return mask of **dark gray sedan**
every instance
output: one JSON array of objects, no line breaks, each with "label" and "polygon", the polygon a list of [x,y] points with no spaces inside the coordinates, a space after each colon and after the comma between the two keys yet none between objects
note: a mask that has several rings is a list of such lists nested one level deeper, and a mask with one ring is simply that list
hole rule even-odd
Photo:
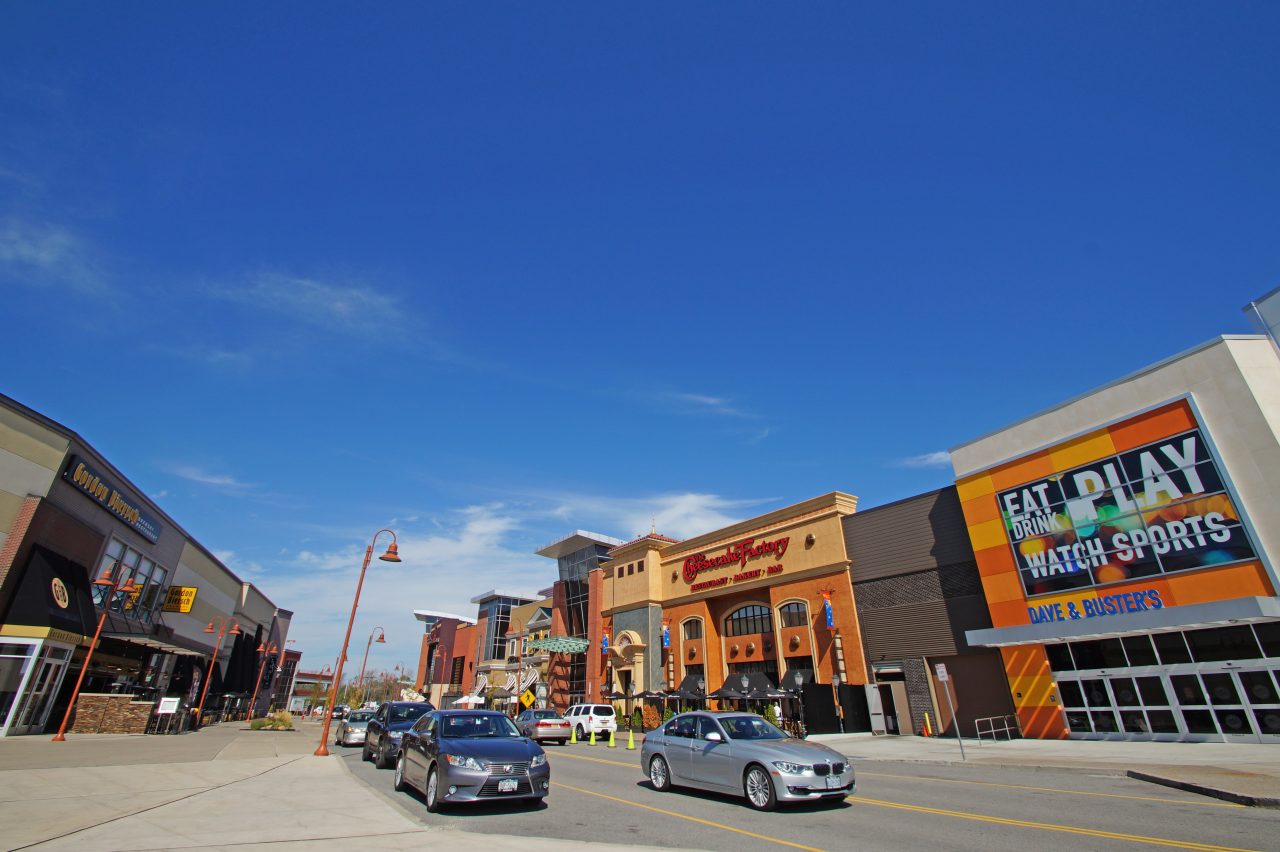
[{"label": "dark gray sedan", "polygon": [[793,738],[755,714],[694,712],[675,716],[664,727],[647,735],[641,751],[641,764],[655,790],[665,791],[677,785],[743,796],[757,810],[771,810],[781,802],[828,801],[838,804],[855,791],[854,771],[842,754],[821,744]]},{"label": "dark gray sedan", "polygon": [[401,790],[411,786],[423,792],[427,809],[433,813],[450,804],[500,799],[539,800],[549,793],[550,769],[541,746],[520,734],[510,719],[500,712],[479,710],[445,710],[430,713],[418,720],[404,736],[395,769],[395,789]]}]

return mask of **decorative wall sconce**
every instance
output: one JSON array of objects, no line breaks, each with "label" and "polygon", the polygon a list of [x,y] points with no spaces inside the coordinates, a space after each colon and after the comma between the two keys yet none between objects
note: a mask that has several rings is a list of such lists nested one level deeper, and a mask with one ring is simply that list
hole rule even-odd
[{"label": "decorative wall sconce", "polygon": [[805,541],[805,547],[810,548],[816,543],[816,537],[812,532],[806,536]]},{"label": "decorative wall sconce", "polygon": [[792,635],[789,641],[789,645],[792,650],[798,649],[800,645],[800,637],[797,635]]},{"label": "decorative wall sconce", "polygon": [[746,651],[748,655],[753,654],[755,650],[755,646],[753,642],[749,642],[746,647]]},{"label": "decorative wall sconce", "polygon": [[730,647],[730,656],[736,657],[739,653],[739,647],[736,643]]}]

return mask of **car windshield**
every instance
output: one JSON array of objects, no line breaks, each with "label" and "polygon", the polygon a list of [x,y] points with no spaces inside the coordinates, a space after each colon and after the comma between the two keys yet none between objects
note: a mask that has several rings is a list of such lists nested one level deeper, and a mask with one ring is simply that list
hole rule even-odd
[{"label": "car windshield", "polygon": [[749,716],[729,716],[718,719],[730,739],[739,740],[767,740],[784,739],[788,736],[773,725],[759,717]]},{"label": "car windshield", "polygon": [[441,719],[442,729],[441,736],[448,738],[484,738],[517,737],[522,736],[512,722],[505,716],[498,714],[447,715]]},{"label": "car windshield", "polygon": [[353,711],[347,717],[347,721],[352,722],[367,722],[373,717],[373,711]]},{"label": "car windshield", "polygon": [[534,719],[554,719],[558,718],[558,714],[553,710],[540,710],[531,712]]},{"label": "car windshield", "polygon": [[389,712],[388,720],[392,723],[410,722],[415,721],[423,715],[431,710],[430,706],[423,704],[411,705],[394,706],[390,707]]}]

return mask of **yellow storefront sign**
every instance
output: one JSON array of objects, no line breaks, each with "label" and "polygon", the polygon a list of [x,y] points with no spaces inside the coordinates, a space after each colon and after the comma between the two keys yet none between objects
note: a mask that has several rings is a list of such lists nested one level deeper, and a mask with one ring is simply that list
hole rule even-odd
[{"label": "yellow storefront sign", "polygon": [[171,586],[168,591],[162,611],[168,612],[191,613],[198,587],[185,587]]}]

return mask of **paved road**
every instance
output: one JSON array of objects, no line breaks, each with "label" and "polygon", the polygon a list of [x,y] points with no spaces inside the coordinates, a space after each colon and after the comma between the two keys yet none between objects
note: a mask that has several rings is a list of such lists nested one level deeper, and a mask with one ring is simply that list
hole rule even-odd
[{"label": "paved road", "polygon": [[466,831],[736,852],[789,848],[817,850],[986,850],[1011,852],[1156,847],[1202,850],[1275,850],[1280,832],[1280,811],[1245,808],[1124,778],[1049,770],[984,768],[884,762],[857,762],[858,793],[839,806],[807,806],[760,814],[731,797],[680,791],[662,794],[651,789],[638,767],[637,752],[583,745],[547,748],[552,767],[553,791],[544,808],[531,809],[508,803],[460,808],[437,816],[427,813],[420,796],[393,792],[390,772],[360,761],[360,749],[351,749],[342,758],[353,773],[418,822]]}]

